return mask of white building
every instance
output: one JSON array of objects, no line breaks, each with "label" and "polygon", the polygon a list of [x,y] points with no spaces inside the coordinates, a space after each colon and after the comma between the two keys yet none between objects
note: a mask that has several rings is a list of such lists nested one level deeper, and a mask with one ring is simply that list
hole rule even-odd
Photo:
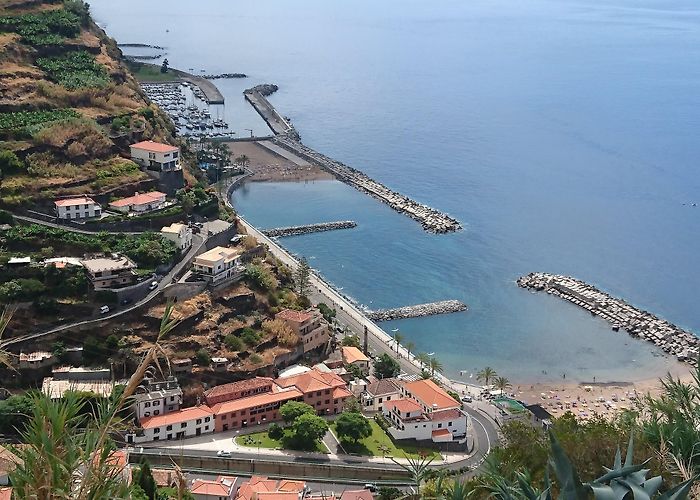
[{"label": "white building", "polygon": [[452,398],[446,391],[429,379],[415,381],[404,384],[401,388],[401,393],[404,399],[392,400],[383,403],[383,414],[393,424],[387,431],[396,439],[411,439],[421,441],[431,441],[437,443],[462,443],[466,442],[468,418],[461,408],[461,403]]},{"label": "white building", "polygon": [[240,250],[238,249],[218,246],[195,257],[193,265],[193,274],[197,274],[213,285],[217,285],[227,281],[240,278],[244,270],[240,263]]},{"label": "white building", "polygon": [[117,211],[124,213],[134,212],[139,213],[144,213],[162,208],[166,202],[166,194],[158,191],[151,191],[153,192],[140,193],[136,192],[134,196],[114,201],[109,203],[109,207]]},{"label": "white building", "polygon": [[101,289],[127,286],[135,282],[136,278],[136,264],[127,257],[114,254],[108,257],[100,257],[87,259],[83,259],[81,262],[88,274],[88,276],[96,290]]},{"label": "white building", "polygon": [[182,250],[189,248],[192,244],[192,229],[187,225],[180,223],[174,223],[169,226],[162,227],[161,232],[162,236],[174,242],[179,249]]},{"label": "white building", "polygon": [[168,145],[152,141],[143,141],[130,146],[131,159],[137,163],[152,170],[167,171],[181,170],[180,157],[180,151],[178,147]]},{"label": "white building", "polygon": [[88,196],[57,200],[54,202],[56,214],[59,219],[66,220],[81,219],[101,216],[101,206]]},{"label": "white building", "polygon": [[140,420],[147,417],[170,413],[179,410],[182,403],[182,391],[175,377],[169,377],[168,380],[155,382],[149,381],[137,388],[133,398],[136,416],[137,419]]},{"label": "white building", "polygon": [[362,395],[361,399],[364,411],[381,411],[385,402],[401,399],[401,395],[400,386],[397,380],[392,378],[380,379],[367,385]]},{"label": "white building", "polygon": [[19,369],[30,369],[32,370],[44,368],[52,365],[56,363],[56,360],[51,352],[37,351],[38,352],[24,353],[20,353],[19,358]]},{"label": "white building", "polygon": [[126,434],[127,443],[138,443],[178,439],[210,433],[214,432],[214,413],[206,404],[182,409],[169,413],[145,418],[140,421],[141,428],[137,433]]}]

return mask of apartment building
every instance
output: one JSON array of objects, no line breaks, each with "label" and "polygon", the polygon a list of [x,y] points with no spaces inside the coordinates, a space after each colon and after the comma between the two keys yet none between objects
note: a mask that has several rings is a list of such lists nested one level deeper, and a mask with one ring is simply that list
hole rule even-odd
[{"label": "apartment building", "polygon": [[181,169],[180,158],[180,151],[178,147],[152,141],[144,141],[130,145],[131,160],[151,170],[164,171],[172,171]]},{"label": "apartment building", "polygon": [[304,354],[309,352],[326,346],[330,339],[328,324],[318,310],[313,307],[304,311],[297,311],[289,309],[285,309],[276,314],[274,318],[282,320],[294,331],[298,334],[302,343]]},{"label": "apartment building", "polygon": [[57,218],[63,220],[71,220],[100,217],[102,213],[101,206],[91,198],[86,196],[56,200],[54,203]]}]

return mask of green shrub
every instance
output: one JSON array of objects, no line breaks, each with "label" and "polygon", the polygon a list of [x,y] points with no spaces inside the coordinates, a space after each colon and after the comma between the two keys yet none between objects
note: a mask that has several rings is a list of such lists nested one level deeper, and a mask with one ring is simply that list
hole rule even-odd
[{"label": "green shrub", "polygon": [[75,38],[80,32],[82,19],[72,11],[61,9],[32,13],[15,16],[0,17],[0,30],[11,31],[19,34],[23,43],[36,46],[59,45],[63,44],[65,38]]},{"label": "green shrub", "polygon": [[259,333],[252,329],[253,328],[245,327],[241,333],[241,340],[250,346],[254,346],[258,344],[261,338]]},{"label": "green shrub", "polygon": [[271,272],[259,265],[251,264],[245,268],[244,278],[252,287],[263,290],[270,290],[276,288],[277,282]]},{"label": "green shrub", "polygon": [[96,62],[95,57],[86,51],[74,51],[63,55],[43,58],[38,58],[36,62],[39,67],[47,73],[50,79],[71,90],[84,87],[103,87],[109,84],[110,80],[109,76],[104,66]]},{"label": "green shrub", "polygon": [[198,365],[203,366],[209,366],[211,363],[211,356],[207,350],[202,348],[197,351],[195,355],[195,359]]},{"label": "green shrub", "polygon": [[112,120],[111,125],[111,129],[115,131],[119,131],[128,128],[130,125],[130,118],[127,116],[123,116],[121,117],[117,117]]},{"label": "green shrub", "polygon": [[27,130],[32,127],[58,121],[80,117],[79,113],[71,109],[64,108],[59,109],[40,111],[22,111],[6,113],[0,113],[0,131],[18,131]]},{"label": "green shrub", "polygon": [[270,439],[277,440],[281,439],[284,435],[284,431],[282,427],[278,424],[274,423],[269,426],[268,431],[268,435]]},{"label": "green shrub", "polygon": [[224,338],[224,343],[227,347],[229,349],[233,351],[239,351],[243,348],[243,344],[242,340],[234,335],[230,334]]},{"label": "green shrub", "polygon": [[257,354],[253,354],[249,358],[251,362],[252,363],[256,365],[261,364],[263,360],[261,356]]},{"label": "green shrub", "polygon": [[0,285],[0,302],[7,304],[7,303],[24,300],[31,300],[42,294],[46,289],[42,282],[35,279],[24,279],[20,278],[11,280]]}]

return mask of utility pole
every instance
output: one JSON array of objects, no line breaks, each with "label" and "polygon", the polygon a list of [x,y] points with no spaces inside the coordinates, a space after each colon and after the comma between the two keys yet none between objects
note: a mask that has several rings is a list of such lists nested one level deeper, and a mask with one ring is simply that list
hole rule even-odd
[{"label": "utility pole", "polygon": [[368,346],[368,329],[366,325],[364,325],[364,330],[363,335],[364,333],[363,344],[363,350],[365,355],[369,355]]}]

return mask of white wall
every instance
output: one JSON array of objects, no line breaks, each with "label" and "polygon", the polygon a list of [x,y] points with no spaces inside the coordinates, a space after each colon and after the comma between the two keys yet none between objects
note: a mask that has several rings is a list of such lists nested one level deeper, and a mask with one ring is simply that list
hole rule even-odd
[{"label": "white wall", "polygon": [[184,421],[185,427],[181,427],[181,423],[174,423],[171,430],[167,430],[167,426],[160,427],[158,433],[155,432],[156,428],[144,429],[144,436],[134,436],[134,442],[137,443],[151,442],[155,441],[155,437],[160,438],[157,440],[167,440],[168,433],[172,435],[171,439],[175,441],[178,432],[185,432],[184,437],[192,437],[197,435],[197,429],[199,429],[201,434],[206,434],[214,432],[214,418],[212,414],[201,419],[201,424],[196,424],[196,419]]}]

